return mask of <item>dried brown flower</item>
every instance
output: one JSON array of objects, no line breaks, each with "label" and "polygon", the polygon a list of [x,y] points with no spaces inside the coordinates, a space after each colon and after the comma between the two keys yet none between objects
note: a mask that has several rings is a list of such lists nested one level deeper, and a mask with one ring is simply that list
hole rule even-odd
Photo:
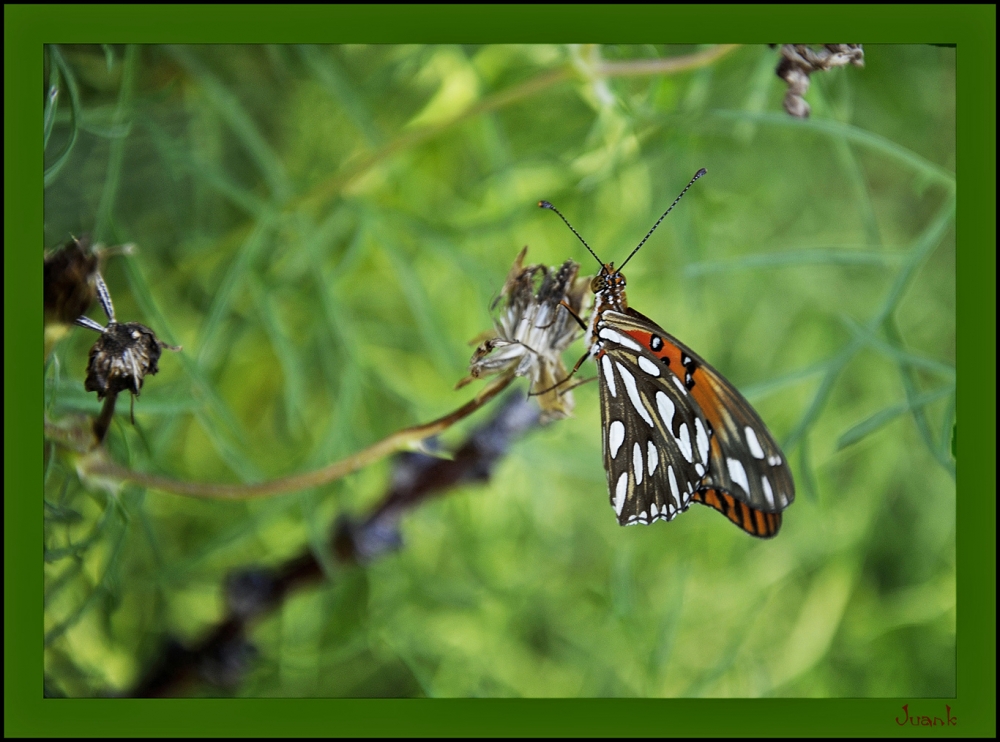
[{"label": "dried brown flower", "polygon": [[98,272],[98,255],[92,250],[89,236],[84,235],[79,238],[73,238],[61,247],[46,254],[43,259],[44,309],[46,322],[72,323],[80,316],[87,313],[97,298],[96,279]]},{"label": "dried brown flower", "polygon": [[111,322],[91,349],[85,383],[85,390],[96,392],[101,400],[107,395],[128,391],[135,395],[139,395],[145,375],[155,375],[158,371],[158,361],[164,345],[150,329],[139,323],[123,323]]},{"label": "dried brown flower", "polygon": [[99,297],[98,283],[102,266],[106,258],[115,254],[131,254],[134,248],[131,244],[106,247],[100,244],[92,245],[90,236],[85,234],[78,238],[73,236],[67,243],[56,249],[45,253],[43,260],[44,310],[45,330],[45,356],[48,357],[53,347],[69,330],[71,324],[88,312]]},{"label": "dried brown flower", "polygon": [[578,337],[580,326],[563,302],[579,317],[589,291],[589,279],[578,277],[579,265],[570,259],[557,269],[539,265],[523,265],[527,246],[518,255],[499,295],[490,308],[494,318],[494,330],[476,349],[470,361],[470,375],[459,382],[459,387],[475,379],[508,371],[531,380],[531,394],[537,394],[543,423],[570,415],[573,407],[572,394],[564,388],[552,388],[567,378],[568,373],[562,360],[562,352]]},{"label": "dried brown flower", "polygon": [[783,102],[785,109],[790,115],[801,118],[808,118],[811,109],[803,98],[809,87],[810,75],[814,72],[851,64],[858,67],[864,67],[864,52],[861,44],[826,44],[819,50],[815,50],[806,45],[786,44],[781,46],[782,58],[776,69],[776,74],[788,83],[788,89]]},{"label": "dried brown flower", "polygon": [[86,391],[95,391],[101,399],[107,396],[113,397],[124,390],[139,395],[145,376],[158,373],[158,362],[163,348],[180,350],[159,340],[151,329],[139,323],[119,323],[116,319],[110,294],[100,274],[95,273],[95,285],[97,296],[108,319],[107,328],[83,315],[74,320],[76,324],[100,332],[100,337],[90,350],[85,387]]}]

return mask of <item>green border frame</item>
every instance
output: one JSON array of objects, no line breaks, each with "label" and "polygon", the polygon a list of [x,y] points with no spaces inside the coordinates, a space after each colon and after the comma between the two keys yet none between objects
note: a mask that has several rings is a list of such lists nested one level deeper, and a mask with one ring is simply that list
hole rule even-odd
[{"label": "green border frame", "polygon": [[[455,736],[545,735],[554,736],[909,736],[918,730],[894,723],[905,702],[916,712],[941,715],[946,701],[960,724],[928,729],[930,735],[993,737],[996,732],[996,278],[996,5],[717,6],[536,6],[218,6],[4,6],[5,295],[4,736],[325,736],[336,735]],[[41,304],[42,182],[41,132],[42,46],[44,42],[445,42],[734,42],[807,41],[816,38],[874,43],[953,43],[957,45],[958,171],[958,365],[961,381],[957,412],[963,423],[958,481],[969,502],[958,499],[958,673],[955,699],[869,699],[363,700],[42,699],[42,631],[41,508],[34,496],[42,487],[41,313],[28,309]]]}]

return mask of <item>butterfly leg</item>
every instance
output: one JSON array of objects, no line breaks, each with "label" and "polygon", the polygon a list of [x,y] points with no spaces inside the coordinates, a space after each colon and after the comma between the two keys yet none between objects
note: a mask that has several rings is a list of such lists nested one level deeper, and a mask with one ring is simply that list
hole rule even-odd
[{"label": "butterfly leg", "polygon": [[[560,301],[560,306],[564,307],[577,322],[580,326],[580,327],[586,331],[588,328],[585,322],[573,309],[565,300]],[[579,366],[579,363],[576,365]]]},{"label": "butterfly leg", "polygon": [[549,392],[559,387],[571,379],[576,373],[586,359],[590,357],[590,353],[588,350],[577,362],[570,373],[563,379],[547,389],[534,392],[529,392],[529,396],[538,396]]}]

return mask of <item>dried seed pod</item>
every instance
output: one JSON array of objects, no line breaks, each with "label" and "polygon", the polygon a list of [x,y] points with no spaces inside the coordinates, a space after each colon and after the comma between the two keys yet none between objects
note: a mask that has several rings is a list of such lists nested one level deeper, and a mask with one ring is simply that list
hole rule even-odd
[{"label": "dried seed pod", "polygon": [[97,297],[108,319],[107,328],[86,316],[76,317],[75,324],[100,332],[100,337],[90,350],[85,386],[85,390],[97,392],[99,399],[105,399],[105,403],[93,426],[95,437],[98,442],[103,441],[113,416],[117,395],[123,391],[129,391],[133,398],[139,395],[145,376],[156,374],[162,349],[181,350],[159,340],[151,329],[139,323],[120,323],[116,321],[112,298],[99,272],[95,276],[95,285]]},{"label": "dried seed pod", "polygon": [[103,331],[90,352],[85,386],[85,390],[96,392],[101,400],[108,395],[128,391],[135,395],[139,395],[145,376],[158,373],[158,361],[165,344],[160,341],[152,330],[139,323],[119,323],[112,321]]},{"label": "dried seed pod", "polygon": [[808,118],[811,109],[802,96],[808,91],[811,73],[849,64],[859,67],[864,67],[864,52],[861,44],[827,44],[820,50],[815,50],[806,45],[786,44],[781,46],[782,58],[776,69],[776,74],[788,83],[788,89],[783,102],[784,108],[790,115],[800,118]]}]

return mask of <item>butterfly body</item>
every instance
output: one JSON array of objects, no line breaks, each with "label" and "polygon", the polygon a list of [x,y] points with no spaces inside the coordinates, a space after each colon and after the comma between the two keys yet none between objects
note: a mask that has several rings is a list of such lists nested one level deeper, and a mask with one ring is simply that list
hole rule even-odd
[{"label": "butterfly body", "polygon": [[[782,452],[758,414],[734,386],[702,358],[647,317],[627,306],[625,276],[610,263],[601,263],[602,269],[590,284],[596,299],[586,332],[587,354],[597,362],[601,402],[604,463],[608,478],[610,502],[621,525],[649,524],[659,520],[670,521],[695,501],[718,510],[747,533],[764,539],[774,536],[780,528],[782,511],[794,500],[794,481]],[[684,193],[686,188],[628,257],[634,255]],[[547,201],[539,205],[553,210],[566,221]],[[566,222],[592,254],[584,239]],[[705,174],[702,169],[687,186]]]}]

